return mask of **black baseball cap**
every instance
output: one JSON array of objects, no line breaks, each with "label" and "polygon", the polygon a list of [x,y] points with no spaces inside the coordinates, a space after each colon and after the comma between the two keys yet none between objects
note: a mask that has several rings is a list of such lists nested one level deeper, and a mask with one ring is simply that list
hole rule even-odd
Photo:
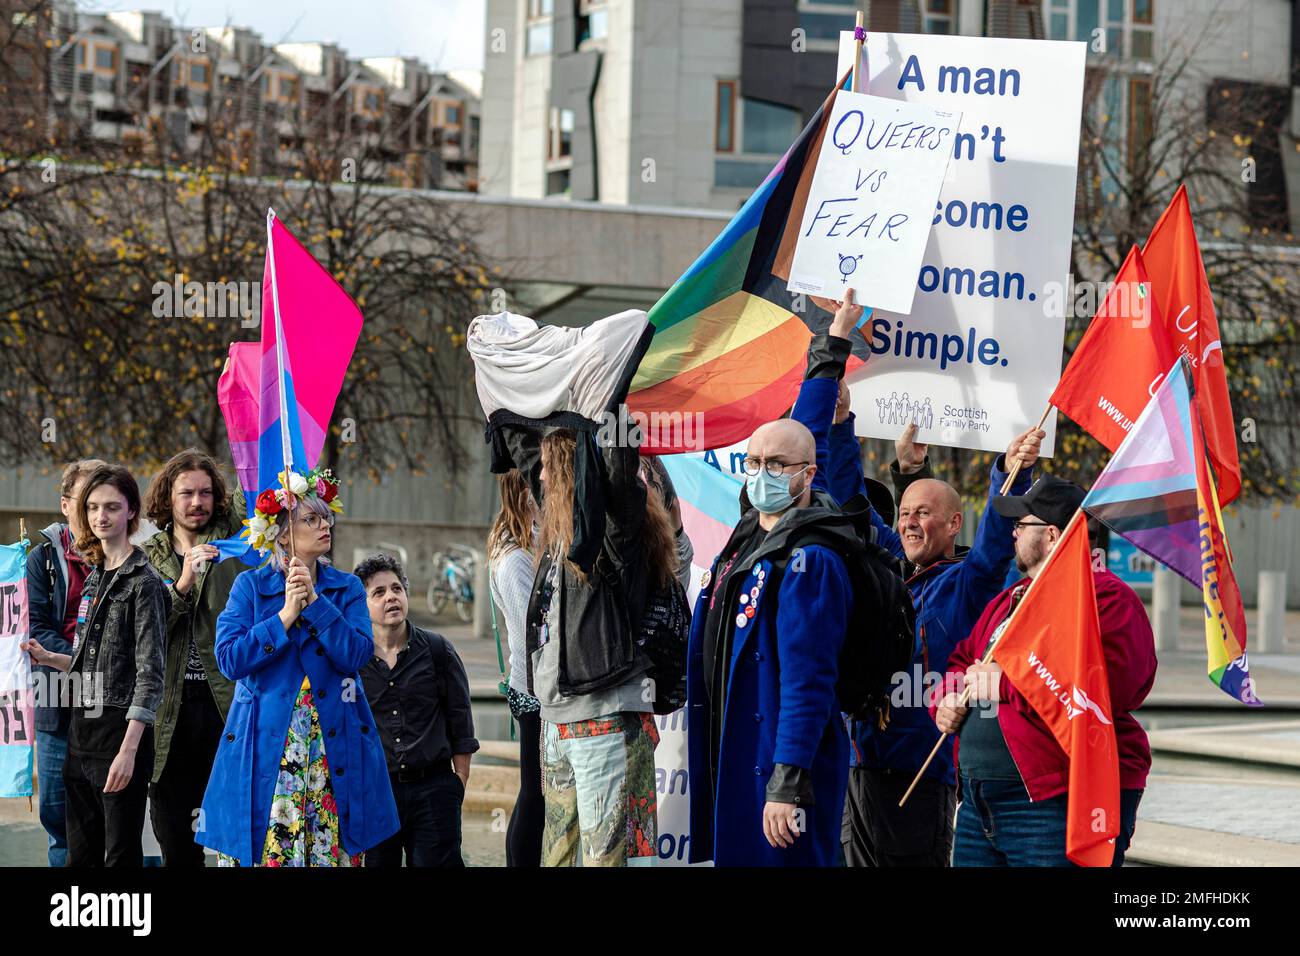
[{"label": "black baseball cap", "polygon": [[892,491],[883,482],[870,477],[864,477],[866,495],[873,508],[886,524],[891,527],[895,524],[896,509]]},{"label": "black baseball cap", "polygon": [[1023,496],[995,496],[991,502],[997,513],[1005,517],[1019,519],[1032,515],[1063,531],[1086,497],[1085,489],[1074,483],[1048,475],[1042,475]]}]

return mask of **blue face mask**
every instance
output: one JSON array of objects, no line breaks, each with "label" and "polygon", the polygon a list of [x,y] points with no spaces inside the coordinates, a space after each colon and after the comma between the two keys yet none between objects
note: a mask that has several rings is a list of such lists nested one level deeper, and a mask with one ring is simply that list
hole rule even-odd
[{"label": "blue face mask", "polygon": [[746,476],[746,489],[750,502],[763,514],[779,514],[792,506],[795,501],[790,491],[790,486],[794,476],[806,470],[806,467],[793,474],[773,477],[768,474],[765,468],[761,468],[757,475]]}]

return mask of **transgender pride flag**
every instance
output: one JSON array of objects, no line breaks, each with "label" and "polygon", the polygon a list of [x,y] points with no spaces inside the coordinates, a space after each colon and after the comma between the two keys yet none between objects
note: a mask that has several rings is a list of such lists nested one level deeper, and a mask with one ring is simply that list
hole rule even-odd
[{"label": "transgender pride flag", "polygon": [[1203,591],[1208,677],[1221,690],[1249,706],[1261,706],[1249,673],[1244,608],[1232,566],[1215,479],[1211,469],[1198,406],[1193,400],[1190,371],[1185,358],[1178,359],[1084,500],[1082,507],[1132,544]]},{"label": "transgender pride flag", "polygon": [[712,463],[727,460],[725,452],[689,453],[663,456],[659,459],[672,481],[679,503],[683,525],[694,549],[691,584],[688,595],[693,606],[700,578],[723,548],[740,517],[739,495],[743,484],[741,476],[733,475]]},{"label": "transgender pride flag", "polygon": [[[268,210],[266,255],[262,288],[261,342],[233,343],[218,386],[218,399],[226,421],[231,453],[251,517],[259,491],[278,486],[285,466],[303,475],[317,465],[335,404],[362,326],[362,313],[352,298],[297,240],[272,211]],[[242,556],[248,548],[243,539],[233,538],[216,543],[223,557]]]},{"label": "transgender pride flag", "polygon": [[32,796],[34,721],[30,660],[19,644],[29,636],[28,599],[26,573],[26,541],[21,541],[13,545],[0,545],[0,798]]}]

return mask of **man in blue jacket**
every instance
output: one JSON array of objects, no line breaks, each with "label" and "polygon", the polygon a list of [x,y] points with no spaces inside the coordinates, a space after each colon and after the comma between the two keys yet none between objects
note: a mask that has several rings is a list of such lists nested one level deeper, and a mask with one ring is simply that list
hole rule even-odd
[{"label": "man in blue jacket", "polygon": [[[960,497],[950,484],[929,477],[927,446],[914,442],[915,426],[910,424],[896,446],[899,455],[890,473],[901,494],[897,531],[871,511],[878,542],[901,561],[916,613],[917,631],[912,667],[896,686],[887,728],[851,721],[851,769],[841,837],[846,863],[851,866],[947,866],[950,858],[956,798],[951,739],[945,742],[905,807],[897,803],[940,737],[925,706],[924,686],[932,674],[941,679],[951,650],[966,637],[991,598],[999,592],[1014,552],[1013,523],[986,506],[970,549],[955,546],[963,521]],[[829,427],[826,464],[830,494],[841,502],[863,492],[863,472],[846,388],[841,381],[838,404],[833,406],[806,380],[793,414],[816,433]],[[1032,428],[1015,438],[991,469],[989,500],[997,495],[1007,476],[1007,460],[1020,456],[1023,466],[1010,492],[1021,495],[1028,489],[1044,432]],[[850,344],[831,341],[825,362],[810,362],[808,377],[842,375]]]},{"label": "man in blue jacket", "polygon": [[[827,866],[835,863],[848,769],[848,741],[836,694],[839,654],[854,607],[848,572],[836,548],[802,543],[815,532],[822,541],[844,538],[846,550],[856,532],[825,491],[825,480],[815,462],[826,454],[803,424],[783,419],[756,429],[747,447],[741,521],[703,579],[692,623],[688,659],[688,744],[692,862],[712,860],[719,866]],[[843,339],[852,325],[852,311],[840,310],[834,331]],[[838,382],[832,378],[818,385],[833,406]]]}]

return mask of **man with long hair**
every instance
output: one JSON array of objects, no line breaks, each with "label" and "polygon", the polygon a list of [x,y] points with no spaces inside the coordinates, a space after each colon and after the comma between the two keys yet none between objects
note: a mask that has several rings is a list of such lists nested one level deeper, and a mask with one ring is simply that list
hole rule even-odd
[{"label": "man with long hair", "polygon": [[172,457],[149,486],[144,508],[148,518],[161,529],[143,547],[151,563],[165,582],[170,596],[164,696],[155,727],[155,760],[150,792],[152,826],[166,866],[204,866],[204,849],[195,841],[196,811],[200,807],[235,687],[218,669],[214,649],[217,618],[225,606],[236,576],[248,567],[237,560],[216,561],[218,550],[211,542],[228,537],[239,531],[244,510],[242,491],[231,500],[219,467],[211,457],[192,447]]}]

